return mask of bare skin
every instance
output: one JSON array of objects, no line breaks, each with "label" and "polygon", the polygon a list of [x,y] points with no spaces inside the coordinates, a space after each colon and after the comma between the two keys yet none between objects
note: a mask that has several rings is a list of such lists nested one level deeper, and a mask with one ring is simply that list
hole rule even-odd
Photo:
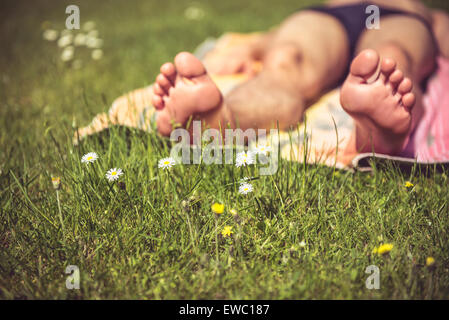
[{"label": "bare skin", "polygon": [[[327,3],[328,6],[338,6],[363,2],[400,10],[412,13],[420,16],[424,19],[431,25],[440,50],[440,54],[449,59],[449,33],[446,32],[449,30],[449,17],[447,13],[441,10],[435,10],[429,9],[418,0],[377,0],[373,1],[353,0],[332,0]],[[210,57],[206,56],[205,63],[209,71],[215,74],[230,74],[238,72],[251,72],[247,67],[250,61],[259,60],[266,51],[269,46],[275,32],[269,32],[256,41],[232,48],[222,56],[218,57],[211,55]],[[227,64],[226,61],[232,61]]]},{"label": "bare skin", "polygon": [[[402,149],[409,131],[412,124],[412,117],[411,110],[415,102],[415,95],[411,92],[412,84],[410,78],[405,78],[403,72],[398,69],[394,60],[387,58],[381,60],[378,53],[373,50],[365,49],[352,61],[350,72],[341,90],[341,103],[346,112],[352,116],[356,125],[355,137],[357,149],[368,151],[373,146],[378,153],[391,154]],[[368,81],[376,72],[380,63],[380,71],[373,81]]]},{"label": "bare skin", "polygon": [[[381,18],[381,30],[365,30],[357,43],[357,57],[351,63],[348,51],[348,40],[343,27],[337,19],[322,13],[304,10],[294,14],[285,20],[277,30],[261,38],[261,42],[249,44],[249,48],[257,47],[264,66],[263,71],[224,97],[209,77],[203,64],[187,51],[177,55],[174,62],[163,65],[154,87],[153,105],[160,111],[157,121],[160,134],[167,135],[171,132],[173,121],[185,126],[190,116],[202,120],[210,127],[221,128],[228,124],[242,128],[273,128],[278,122],[282,128],[287,128],[299,122],[306,107],[331,87],[343,76],[347,65],[351,64],[351,70],[341,90],[342,107],[355,119],[355,130],[345,155],[350,155],[365,151],[393,154],[399,153],[407,142],[409,134],[423,114],[421,98],[422,94],[417,84],[433,71],[436,53],[449,42],[442,43],[449,33],[446,24],[449,20],[448,16],[439,14],[439,21],[433,24],[438,46],[433,45],[432,35],[422,22],[414,18],[398,15]],[[398,9],[420,12],[427,19],[431,19],[435,13],[424,8],[420,2],[403,0],[394,3]],[[244,67],[233,61],[230,70],[246,71]],[[244,64],[249,55],[240,55]],[[308,30],[305,34],[297,30]],[[352,0],[334,2],[347,2]]]}]

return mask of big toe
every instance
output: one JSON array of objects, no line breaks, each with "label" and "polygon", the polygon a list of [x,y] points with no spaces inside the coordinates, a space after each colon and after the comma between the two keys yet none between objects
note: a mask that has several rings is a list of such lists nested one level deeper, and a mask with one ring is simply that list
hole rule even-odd
[{"label": "big toe", "polygon": [[366,81],[375,74],[378,67],[380,58],[377,52],[371,49],[367,49],[360,52],[354,59],[351,64],[350,71],[350,75],[352,76],[352,80],[359,82],[364,82]]},{"label": "big toe", "polygon": [[196,58],[195,56],[188,52],[181,52],[177,54],[174,60],[176,69],[179,74],[183,77],[191,78],[198,77],[205,74],[206,70],[204,66],[201,61]]}]

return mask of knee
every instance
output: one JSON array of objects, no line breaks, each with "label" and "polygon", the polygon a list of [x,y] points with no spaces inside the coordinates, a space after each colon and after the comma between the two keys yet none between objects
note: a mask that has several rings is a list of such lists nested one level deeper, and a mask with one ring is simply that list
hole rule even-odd
[{"label": "knee", "polygon": [[382,58],[388,58],[392,59],[397,63],[398,67],[404,71],[411,69],[412,63],[410,55],[407,52],[401,45],[394,42],[388,42],[379,48],[378,52]]},{"label": "knee", "polygon": [[434,30],[436,33],[441,32],[447,32],[449,27],[449,15],[445,12],[441,10],[432,10],[432,23]]},{"label": "knee", "polygon": [[277,69],[282,68],[289,68],[297,66],[301,61],[302,54],[300,48],[294,44],[286,43],[284,44],[274,45],[270,48],[265,56],[264,61],[264,66],[269,68],[273,68]]},{"label": "knee", "polygon": [[439,50],[440,54],[449,59],[449,16],[445,12],[438,10],[433,10],[432,13],[433,25],[432,23],[433,30]]},{"label": "knee", "polygon": [[398,68],[402,70],[407,76],[420,81],[430,73],[431,73],[435,66],[435,53],[436,53],[434,49],[429,50],[424,54],[415,54],[406,49],[398,43],[394,42],[389,42],[378,49],[379,53],[382,58],[390,58],[396,61]]}]

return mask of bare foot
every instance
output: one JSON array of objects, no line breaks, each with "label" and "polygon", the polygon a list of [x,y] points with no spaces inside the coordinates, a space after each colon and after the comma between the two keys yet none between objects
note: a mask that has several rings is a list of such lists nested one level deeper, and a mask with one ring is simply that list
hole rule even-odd
[{"label": "bare foot", "polygon": [[[386,58],[381,61],[377,51],[367,49],[362,51],[352,62],[350,72],[341,89],[340,100],[343,108],[354,118],[356,126],[355,139],[356,147],[358,152],[375,152],[393,155],[401,151],[405,145],[412,124],[411,109],[415,102],[415,95],[411,92],[412,86],[412,81],[404,76],[401,70],[397,69],[395,61]],[[380,63],[380,73],[376,74]]]},{"label": "bare foot", "polygon": [[219,108],[222,104],[222,94],[207,73],[203,65],[198,59],[188,52],[181,52],[174,58],[174,64],[168,63],[162,65],[160,69],[161,73],[157,76],[153,89],[154,90],[153,103],[156,109],[160,111],[157,118],[157,127],[159,132],[163,135],[169,136],[173,128],[173,123],[179,124],[185,126],[190,117],[211,112]]}]

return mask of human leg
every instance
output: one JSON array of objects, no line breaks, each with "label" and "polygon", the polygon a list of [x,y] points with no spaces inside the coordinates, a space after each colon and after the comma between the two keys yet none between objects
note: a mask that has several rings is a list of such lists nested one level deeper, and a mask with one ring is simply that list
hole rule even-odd
[{"label": "human leg", "polygon": [[[389,154],[398,154],[404,147],[410,134],[423,115],[420,82],[432,71],[435,61],[436,49],[429,30],[419,21],[413,18],[397,16],[387,18],[381,21],[381,29],[366,31],[359,41],[358,48],[360,53],[354,60],[351,66],[351,71],[341,90],[341,101],[343,108],[355,119],[355,129],[352,140],[352,152],[368,152],[372,151]],[[375,73],[377,69],[381,69],[379,73]],[[369,79],[374,74],[375,79]]]},{"label": "human leg", "polygon": [[445,12],[441,10],[432,10],[432,27],[434,35],[438,45],[440,54],[444,57],[449,59],[449,15]]},{"label": "human leg", "polygon": [[[264,60],[264,69],[259,75],[230,92],[223,100],[217,97],[218,90],[207,75],[204,66],[197,60],[182,54],[196,71],[189,74],[187,65],[176,62],[183,60],[177,56],[174,64],[167,64],[162,67],[154,88],[155,95],[153,102],[157,109],[162,110],[158,117],[158,129],[163,134],[168,135],[172,128],[171,119],[184,126],[190,115],[204,121],[211,127],[224,127],[227,123],[242,128],[270,128],[279,123],[281,127],[285,128],[298,122],[307,104],[321,94],[324,89],[334,86],[344,72],[348,58],[347,38],[343,28],[338,20],[326,14],[304,11],[293,15],[281,24],[267,50]],[[205,95],[204,90],[210,92]],[[210,100],[209,95],[215,97]]]}]

